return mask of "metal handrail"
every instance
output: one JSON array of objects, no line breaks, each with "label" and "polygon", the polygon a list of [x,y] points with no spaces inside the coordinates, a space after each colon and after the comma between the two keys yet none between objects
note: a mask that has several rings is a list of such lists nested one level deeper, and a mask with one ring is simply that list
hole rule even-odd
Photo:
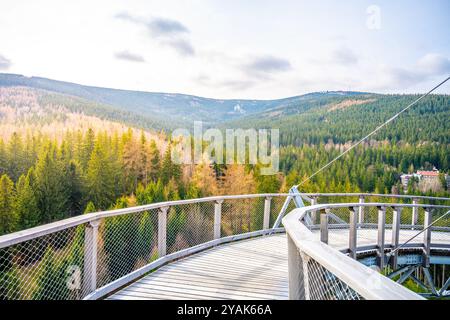
[{"label": "metal handrail", "polygon": [[[431,200],[435,200],[450,201],[450,198],[444,197],[421,196],[419,195],[404,195],[388,194],[366,193],[302,193],[298,195],[302,195],[312,197],[336,197],[334,196],[341,197],[380,197],[406,199],[416,199]],[[289,194],[294,196],[297,194]]]},{"label": "metal handrail", "polygon": [[[371,196],[375,197],[398,198],[418,199],[439,200],[450,201],[450,198],[419,196],[396,195],[384,194],[358,193],[347,194],[343,193],[301,193],[297,194],[293,193],[265,193],[261,194],[230,195],[216,196],[192,199],[161,202],[121,209],[103,211],[85,214],[70,218],[8,234],[0,236],[0,248],[2,248],[62,230],[79,225],[95,221],[104,218],[140,212],[170,206],[227,200],[238,199],[249,199],[256,198],[298,196],[307,197],[334,196],[339,197],[346,196],[344,197],[362,196],[366,197]],[[394,205],[390,203],[388,205]]]},{"label": "metal handrail", "polygon": [[[296,249],[289,250],[289,273],[290,279],[289,294],[291,299],[300,299],[305,297],[299,288],[299,283],[303,283],[304,279],[298,275],[302,273],[291,269],[296,268],[303,268],[296,263],[300,260],[295,257],[300,251],[316,261],[326,269],[333,274],[366,299],[383,299],[388,300],[393,299],[422,300],[422,297],[391,280],[372,269],[345,255],[339,251],[324,243],[317,239],[309,229],[301,220],[310,212],[323,209],[346,207],[371,206],[381,206],[412,207],[418,205],[378,203],[348,203],[344,204],[335,204],[317,205],[295,209],[288,214],[283,219],[283,224],[289,239],[287,243],[292,243]],[[379,286],[375,287],[367,286],[367,278],[379,282]]]},{"label": "metal handrail", "polygon": [[103,218],[107,218],[122,215],[136,213],[149,210],[180,205],[193,204],[205,202],[210,202],[237,199],[245,199],[281,196],[286,196],[289,194],[277,193],[266,193],[264,194],[252,194],[240,195],[218,196],[181,200],[159,202],[150,204],[120,209],[109,210],[89,213],[61,220],[47,224],[0,236],[0,248],[2,248],[16,244],[62,230],[95,221]]}]

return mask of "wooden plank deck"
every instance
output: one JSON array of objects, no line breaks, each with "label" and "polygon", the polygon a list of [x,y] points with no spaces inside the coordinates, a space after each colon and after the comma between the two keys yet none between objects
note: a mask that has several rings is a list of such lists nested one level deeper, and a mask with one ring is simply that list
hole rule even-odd
[{"label": "wooden plank deck", "polygon": [[[288,299],[287,241],[285,234],[276,234],[230,243],[209,249],[164,266],[112,295],[107,299],[118,300],[179,299],[225,299],[233,300],[249,299],[247,300],[266,299]],[[329,245],[340,250],[348,247],[348,229],[330,231],[329,238]],[[358,245],[375,244],[377,236],[377,230],[360,229],[358,233]],[[432,232],[432,242],[450,244],[450,237],[439,232]],[[419,232],[410,230],[400,230],[400,244]],[[391,243],[391,231],[386,229],[385,238],[386,245]],[[419,235],[413,242],[420,243],[423,239],[423,235]],[[314,231],[314,233],[319,241],[320,235],[318,231]]]},{"label": "wooden plank deck", "polygon": [[252,300],[261,299],[275,300],[288,298],[287,250],[287,243],[285,234],[276,234],[278,235],[267,236],[230,243],[213,248],[169,264],[133,283],[124,289],[109,297],[114,300],[143,299],[222,299],[237,300],[248,299]]}]

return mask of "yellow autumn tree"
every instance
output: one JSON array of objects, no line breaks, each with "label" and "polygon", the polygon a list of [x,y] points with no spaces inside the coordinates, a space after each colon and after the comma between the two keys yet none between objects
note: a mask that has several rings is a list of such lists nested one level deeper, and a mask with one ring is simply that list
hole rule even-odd
[{"label": "yellow autumn tree", "polygon": [[192,178],[192,185],[200,191],[201,196],[208,196],[217,195],[219,190],[215,172],[213,168],[210,164],[206,162],[202,162],[202,163],[195,166],[194,172]]},{"label": "yellow autumn tree", "polygon": [[[228,235],[251,231],[255,216],[260,212],[255,212],[257,199],[240,199],[236,200],[231,200],[223,202],[222,215],[224,233]],[[256,189],[256,183],[252,171],[246,172],[244,165],[233,164],[228,166],[221,181],[221,186],[222,194],[234,195],[255,193]]]},{"label": "yellow autumn tree", "polygon": [[221,180],[221,193],[230,195],[247,194],[255,193],[256,189],[256,183],[252,171],[246,172],[244,165],[232,164],[233,165],[228,165]]}]

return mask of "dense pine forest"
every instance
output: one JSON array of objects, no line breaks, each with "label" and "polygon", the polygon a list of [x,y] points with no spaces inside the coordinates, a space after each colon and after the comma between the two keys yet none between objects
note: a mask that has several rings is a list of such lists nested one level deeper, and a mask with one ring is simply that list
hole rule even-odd
[{"label": "dense pine forest", "polygon": [[[0,88],[2,93],[0,101],[0,174],[0,235],[81,214],[86,211],[105,210],[121,205],[137,205],[160,201],[226,194],[237,194],[263,192],[285,192],[332,159],[359,138],[416,98],[412,96],[363,94],[336,95],[316,94],[262,112],[258,115],[243,115],[242,119],[224,123],[228,127],[280,128],[281,145],[280,154],[280,173],[270,176],[260,175],[258,165],[221,165],[210,163],[195,165],[175,165],[170,158],[171,144],[169,131],[147,130],[127,115],[122,123],[113,120],[104,109],[89,108],[90,104],[69,96],[61,96],[28,88]],[[441,175],[440,184],[428,187],[412,182],[407,192],[411,194],[448,195],[447,185],[443,175],[449,171],[449,129],[448,125],[450,98],[444,95],[430,96],[372,139],[299,188],[304,192],[356,192],[403,193],[399,178],[402,173],[412,173],[419,169],[440,169]]]},{"label": "dense pine forest", "polygon": [[[274,175],[261,175],[260,165],[227,165],[208,162],[188,165],[175,164],[170,155],[176,143],[171,140],[170,129],[157,119],[76,97],[21,87],[0,88],[0,235],[6,234],[86,213],[165,201],[228,194],[287,192],[291,186],[300,182],[413,100],[415,96],[385,95],[349,93],[318,93],[275,102],[266,102],[259,112],[241,114],[240,119],[221,122],[219,128],[280,128],[280,171]],[[441,172],[439,182],[428,186],[412,179],[406,193],[449,197],[449,192],[444,174],[449,172],[449,96],[437,95],[428,98],[364,144],[354,150],[299,188],[301,192],[346,192],[405,193],[400,183],[400,174],[436,168]],[[69,290],[65,283],[68,267],[83,265],[84,226],[80,226],[58,235],[61,242],[51,244],[51,239],[44,245],[25,252],[25,248],[0,249],[0,261],[4,261],[0,270],[0,299],[12,299],[23,297],[41,299],[76,299],[82,296],[81,290]],[[99,285],[114,280],[157,258],[156,237],[156,214],[145,213],[108,219],[100,227],[99,259],[104,267],[104,274],[99,275]],[[213,205],[170,210],[167,223],[167,246],[170,253],[208,240],[212,229],[208,227],[199,233],[194,227],[212,224]],[[263,200],[246,203],[228,204],[223,208],[229,213],[223,217],[222,233],[228,235],[260,229]],[[270,214],[275,217],[282,203],[276,202]],[[187,216],[197,216],[196,226],[187,223]],[[190,126],[179,119],[171,124]],[[230,212],[242,212],[238,217]]]},{"label": "dense pine forest", "polygon": [[[0,201],[1,234],[8,233],[80,214],[88,207],[103,210],[115,207],[116,203],[124,200],[131,205],[222,194],[236,194],[260,192],[284,192],[336,156],[346,146],[329,144],[294,146],[282,146],[281,151],[281,172],[276,176],[260,176],[258,166],[220,165],[209,164],[193,165],[177,165],[172,162],[170,154],[170,144],[161,144],[152,139],[148,140],[145,133],[134,131],[130,129],[120,134],[116,132],[110,133],[89,129],[84,133],[80,131],[67,131],[59,143],[45,135],[24,135],[13,133],[6,143],[0,139],[0,166],[2,173],[0,184]],[[399,146],[386,143],[374,143],[359,148],[303,186],[301,190],[305,192],[354,192],[403,193],[398,176],[403,172],[412,172],[419,168],[430,169],[435,166],[445,170],[449,167],[447,149],[437,144],[425,144],[418,146],[405,145]],[[410,193],[423,193],[431,195],[448,195],[444,180],[441,186],[434,190],[410,189]],[[235,184],[245,177],[246,184]]]}]

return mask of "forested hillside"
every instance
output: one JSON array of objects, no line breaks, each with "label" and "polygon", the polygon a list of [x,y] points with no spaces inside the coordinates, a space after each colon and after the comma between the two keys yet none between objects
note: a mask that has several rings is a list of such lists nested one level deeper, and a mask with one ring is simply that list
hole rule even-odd
[{"label": "forested hillside", "polygon": [[[258,167],[248,168],[240,165],[216,166],[206,163],[195,165],[177,165],[171,161],[171,147],[159,148],[155,140],[148,140],[143,132],[137,135],[131,129],[121,134],[117,132],[108,133],[100,131],[96,134],[90,129],[83,134],[78,131],[67,131],[61,143],[42,135],[25,137],[15,132],[6,144],[0,139],[0,166],[2,173],[0,180],[0,234],[8,233],[80,214],[85,211],[105,210],[118,206],[142,204],[163,201],[223,194],[253,193],[259,191],[278,191],[282,184],[282,176],[258,176]],[[243,184],[236,184],[236,181],[247,181]]]},{"label": "forested hillside", "polygon": [[[385,95],[349,92],[325,92],[267,102],[263,110],[250,115],[244,112],[239,114],[240,119],[226,122],[227,116],[222,119],[221,128],[279,128],[281,138],[280,173],[272,176],[260,176],[258,165],[220,165],[213,163],[180,166],[173,163],[170,156],[171,144],[167,123],[184,125],[166,117],[164,121],[157,120],[160,114],[149,116],[78,97],[35,88],[0,86],[0,235],[90,211],[166,200],[214,195],[262,192],[285,192],[350,146],[351,142],[362,137],[416,98],[412,95]],[[436,167],[442,174],[441,183],[428,189],[412,184],[407,192],[449,196],[443,173],[450,171],[449,134],[450,98],[445,95],[434,95],[425,99],[367,142],[300,187],[301,192],[360,192],[403,193],[399,177],[403,173]],[[187,110],[182,112],[195,113],[197,109]]]},{"label": "forested hillside", "polygon": [[61,96],[70,97],[68,102],[74,108],[79,109],[80,99],[75,100],[79,103],[73,104],[74,96],[90,102],[88,109],[102,116],[114,117],[115,121],[121,118],[127,121],[131,121],[139,126],[171,129],[182,126],[192,126],[192,121],[197,120],[203,121],[207,124],[216,124],[227,120],[239,118],[243,116],[277,108],[297,108],[309,101],[314,101],[318,98],[324,96],[330,97],[349,96],[360,94],[355,92],[337,92],[315,93],[281,99],[269,100],[223,99],[214,99],[182,94],[146,92],[103,88],[89,86],[37,77],[26,77],[21,75],[0,73],[0,87],[24,87],[43,90],[60,94],[50,96],[52,102],[55,97],[59,103]]},{"label": "forested hillside", "polygon": [[88,124],[96,118],[99,123],[103,121],[102,126],[110,126],[112,121],[117,128],[117,126],[125,127],[130,126],[154,131],[168,128],[172,126],[182,125],[174,120],[170,121],[156,115],[151,117],[137,113],[126,111],[107,105],[79,98],[73,96],[60,94],[49,91],[24,87],[0,87],[0,121],[3,126],[9,125],[19,127],[23,130],[23,126],[41,128],[47,126],[52,128],[56,124],[64,124],[64,127],[75,127]]},{"label": "forested hillside", "polygon": [[[358,140],[405,107],[419,97],[418,95],[386,95],[365,94],[348,97],[329,97],[325,96],[300,104],[295,108],[280,108],[225,123],[224,126],[251,128],[280,128],[281,144],[299,146],[304,144],[335,143],[345,143]],[[413,108],[399,117],[396,121],[379,132],[373,139],[380,141],[386,140],[394,144],[400,142],[414,143],[419,142],[439,143],[446,144],[450,143],[450,126],[448,122],[450,115],[450,95],[433,95],[421,101]]]}]

